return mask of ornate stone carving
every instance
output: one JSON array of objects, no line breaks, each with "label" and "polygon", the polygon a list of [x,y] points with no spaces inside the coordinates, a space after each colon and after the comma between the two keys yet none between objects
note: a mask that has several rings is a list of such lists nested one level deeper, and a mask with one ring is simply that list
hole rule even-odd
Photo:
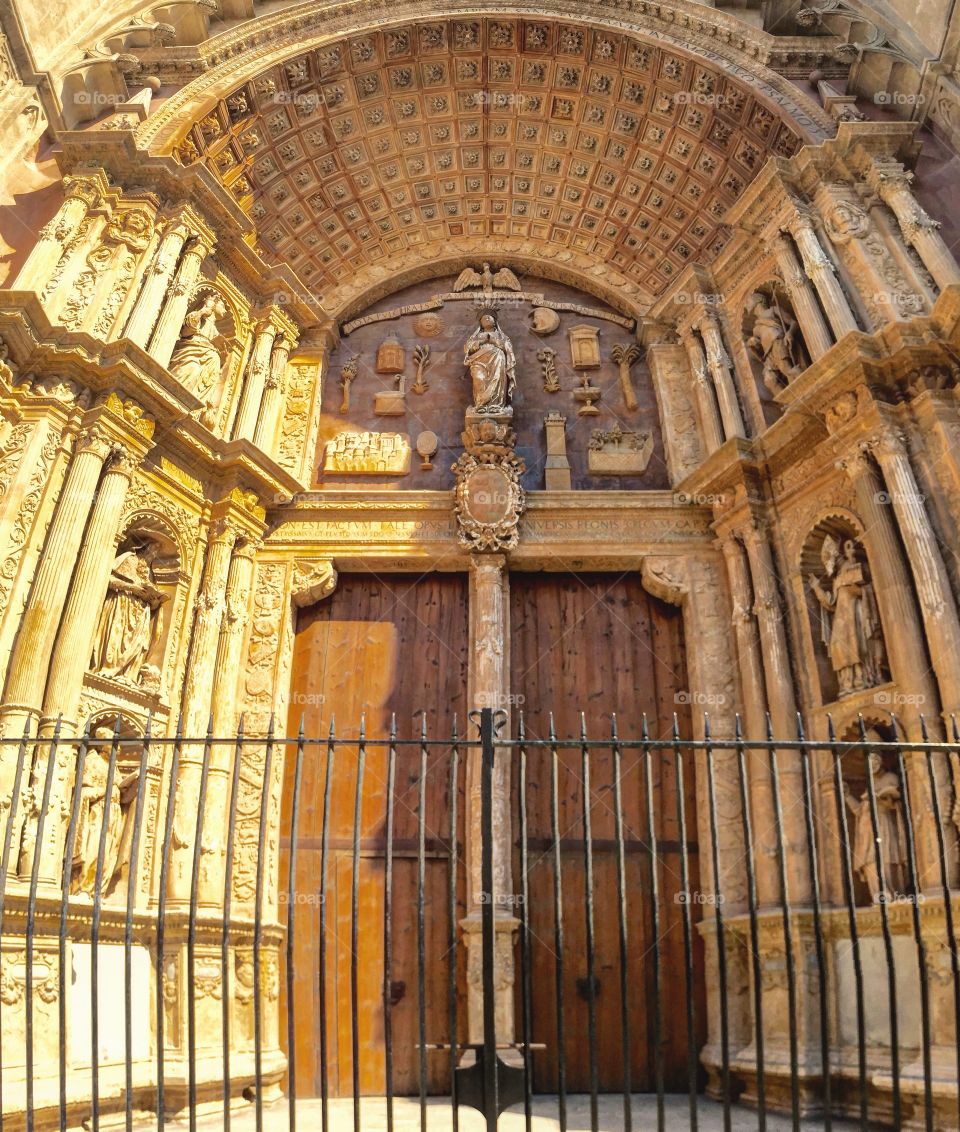
[{"label": "ornate stone carving", "polygon": [[342,413],[350,412],[351,386],[357,375],[360,361],[356,358],[351,358],[343,367],[341,373],[340,384],[342,395],[339,411]]},{"label": "ornate stone carving", "polygon": [[[845,802],[853,817],[852,865],[867,886],[874,904],[907,892],[907,839],[899,777],[884,768],[880,754],[871,750],[867,756],[869,767],[867,773],[872,776],[877,822],[876,832],[874,828],[869,791],[866,785],[858,799],[845,783]],[[868,732],[867,739],[883,740],[874,732]],[[881,872],[877,867],[878,852]]]},{"label": "ornate stone carving", "polygon": [[521,285],[515,274],[509,268],[504,267],[494,272],[489,263],[484,262],[480,271],[468,267],[461,272],[454,285],[454,291],[458,292],[477,287],[482,288],[484,293],[491,293],[496,287],[511,291],[521,291]]},{"label": "ornate stone carving", "polygon": [[639,407],[630,375],[630,369],[633,363],[641,357],[641,349],[635,344],[624,346],[618,343],[613,348],[611,352],[611,358],[618,367],[618,374],[620,386],[624,402],[624,408],[628,411],[634,411]]},{"label": "ornate stone carving", "polygon": [[553,349],[546,347],[537,352],[537,359],[540,363],[544,391],[551,393],[559,392],[561,388],[556,366],[556,354]]},{"label": "ornate stone carving", "polygon": [[774,294],[768,296],[758,291],[748,297],[745,314],[752,319],[752,327],[746,338],[747,347],[762,365],[762,381],[771,393],[776,394],[809,365],[797,321],[787,301]]},{"label": "ornate stone carving", "polygon": [[358,433],[344,432],[326,445],[324,456],[323,471],[329,473],[346,473],[366,475],[405,475],[410,471],[411,449],[407,434],[366,432]]},{"label": "ornate stone carving", "polygon": [[216,294],[208,294],[200,306],[186,315],[178,342],[174,348],[168,367],[171,374],[179,380],[201,400],[206,402],[220,377],[224,359],[222,349],[224,340],[217,322],[227,316],[227,306]]},{"label": "ornate stone carving", "polygon": [[588,446],[588,469],[591,474],[628,475],[642,474],[646,469],[653,451],[653,435],[649,432],[623,431],[617,424],[612,430],[593,429]]},{"label": "ornate stone carving", "polygon": [[98,621],[90,666],[91,670],[100,675],[133,683],[141,683],[144,665],[151,650],[159,638],[162,625],[161,609],[168,596],[155,585],[152,564],[159,550],[157,543],[149,542],[126,550],[117,557],[112,568],[107,596]]},{"label": "ornate stone carving", "polygon": [[601,364],[599,337],[599,332],[595,327],[588,325],[580,325],[570,328],[568,332],[570,345],[571,363],[574,369],[579,370],[598,369]]},{"label": "ornate stone carving", "polygon": [[312,605],[333,593],[337,585],[338,577],[334,564],[329,559],[318,563],[310,563],[306,564],[298,562],[294,563],[294,576],[291,600],[298,609]]},{"label": "ornate stone carving", "polygon": [[473,551],[498,551],[515,547],[519,540],[519,521],[525,506],[525,495],[520,483],[520,477],[525,469],[525,462],[503,445],[481,443],[459,457],[453,466],[456,482],[454,504],[460,544]]},{"label": "ornate stone carving", "polygon": [[411,387],[411,392],[417,394],[422,394],[428,391],[429,385],[423,379],[423,374],[430,357],[430,346],[426,344],[418,344],[413,351],[413,359],[416,367],[415,380]]},{"label": "ornate stone carving", "polygon": [[473,409],[478,413],[500,414],[512,412],[510,402],[516,383],[516,360],[511,340],[499,328],[495,314],[491,310],[480,313],[478,327],[468,339],[464,348],[464,364],[472,381]]}]

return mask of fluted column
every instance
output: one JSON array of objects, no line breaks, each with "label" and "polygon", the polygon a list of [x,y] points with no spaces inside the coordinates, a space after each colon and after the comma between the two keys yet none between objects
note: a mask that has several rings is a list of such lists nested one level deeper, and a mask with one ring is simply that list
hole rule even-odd
[{"label": "fluted column", "polygon": [[49,279],[66,247],[77,232],[87,215],[89,209],[99,202],[105,183],[101,186],[99,179],[68,177],[63,180],[67,194],[55,217],[40,229],[39,238],[19,272],[13,288],[19,290],[42,290]]},{"label": "fluted column", "polygon": [[280,329],[269,319],[259,324],[242,392],[240,408],[234,430],[235,438],[253,439],[259,419],[265,384],[270,373],[270,367],[274,341]]},{"label": "fluted column", "polygon": [[707,455],[712,454],[724,443],[723,431],[711,383],[708,378],[706,360],[701,342],[692,327],[687,326],[681,330],[682,340],[689,359],[692,381]]},{"label": "fluted column", "polygon": [[201,237],[189,242],[183,252],[174,282],[170,288],[156,325],[150,338],[148,352],[163,366],[168,365],[174,348],[178,340],[202,263],[212,250],[211,245]]},{"label": "fluted column", "polygon": [[811,220],[806,213],[798,212],[790,221],[788,227],[795,240],[803,262],[804,269],[813,282],[837,341],[849,332],[859,329],[855,318],[842,287],[835,274],[835,268],[821,245]]},{"label": "fluted column", "polygon": [[164,299],[183,247],[190,234],[189,226],[182,222],[177,222],[168,228],[162,237],[154,258],[147,270],[145,278],[123,335],[138,345],[146,346],[162,308]]},{"label": "fluted column", "polygon": [[833,338],[822,313],[811,283],[798,261],[791,241],[785,233],[779,232],[773,236],[772,244],[781,273],[812,361],[816,360],[833,346]]},{"label": "fluted column", "polygon": [[726,439],[737,437],[745,437],[746,433],[738,399],[732,371],[732,362],[726,350],[717,316],[707,311],[700,317],[699,326],[706,349],[707,361],[717,392],[717,398]]},{"label": "fluted column", "polygon": [[47,537],[10,661],[3,711],[5,717],[38,710],[41,705],[51,655],[78,552],[103,465],[111,451],[111,440],[104,429],[94,425],[79,437]]},{"label": "fluted column", "polygon": [[874,442],[873,449],[887,485],[888,497],[898,521],[901,536],[913,576],[934,669],[940,689],[943,710],[947,713],[960,712],[960,623],[948,576],[924,502],[924,498],[917,485],[902,436],[888,429]]},{"label": "fluted column", "polygon": [[[762,648],[768,707],[775,739],[794,740],[797,735],[797,708],[784,623],[784,614],[773,557],[764,524],[756,520],[747,524],[741,532],[749,564],[758,629]],[[805,904],[810,898],[810,879],[807,863],[801,770],[798,752],[783,748],[778,751],[779,796],[783,817],[784,852],[787,856],[789,899],[795,903]],[[763,854],[776,862],[777,842],[773,808],[764,819],[760,813],[755,828],[758,845],[758,858]],[[768,755],[757,751],[751,759],[751,772],[758,780],[757,789],[761,798],[769,792],[771,808],[774,796]],[[762,903],[772,903],[779,898],[779,879],[767,881],[771,888],[760,897]]]},{"label": "fluted column", "polygon": [[916,199],[910,187],[911,174],[902,169],[885,169],[880,168],[874,179],[876,192],[894,214],[905,238],[915,248],[923,263],[940,289],[960,283],[960,267],[949,247],[940,234],[940,224],[929,216]]},{"label": "fluted column", "polygon": [[100,612],[107,593],[123,506],[132,475],[140,458],[117,444],[113,450],[101,481],[83,542],[53,653],[43,706],[43,716],[50,720],[62,715],[66,725],[76,724],[83,677],[89,666],[92,642]]},{"label": "fluted column", "polygon": [[275,341],[270,359],[270,367],[265,386],[253,439],[255,444],[268,456],[273,457],[277,430],[282,417],[283,397],[285,389],[285,375],[290,353],[294,345],[293,341],[286,333],[281,333]]}]

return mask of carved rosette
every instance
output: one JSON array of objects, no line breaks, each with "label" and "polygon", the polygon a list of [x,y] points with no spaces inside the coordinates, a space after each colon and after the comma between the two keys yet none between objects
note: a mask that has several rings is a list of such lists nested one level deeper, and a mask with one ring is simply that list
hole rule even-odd
[{"label": "carved rosette", "polygon": [[460,544],[472,551],[498,551],[515,548],[519,540],[519,520],[525,508],[525,494],[520,484],[520,477],[525,470],[525,462],[507,448],[495,445],[477,447],[461,456],[453,465],[456,484],[454,504]]}]

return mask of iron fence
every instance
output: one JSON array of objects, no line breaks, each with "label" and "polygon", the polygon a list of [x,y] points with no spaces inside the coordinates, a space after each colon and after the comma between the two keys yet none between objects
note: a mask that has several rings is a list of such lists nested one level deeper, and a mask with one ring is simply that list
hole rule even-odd
[{"label": "iron fence", "polygon": [[507,1104],[521,1105],[530,1129],[537,1094],[555,1095],[558,1127],[567,1128],[570,1095],[587,1096],[591,1128],[600,1129],[603,1094],[620,1093],[619,1128],[637,1128],[637,1094],[649,1093],[662,1131],[671,1092],[689,1097],[684,1127],[697,1129],[705,1096],[714,1099],[726,1130],[745,1113],[763,1130],[771,1112],[787,1113],[795,1129],[811,1114],[826,1129],[841,1118],[859,1127],[959,1127],[960,983],[954,903],[957,880],[957,736],[883,737],[863,725],[850,737],[744,739],[741,732],[692,740],[679,733],[619,735],[613,719],[602,738],[534,734],[521,715],[508,736],[498,712],[474,712],[467,736],[445,735],[352,732],[257,736],[126,735],[30,735],[0,748],[5,804],[0,861],[0,1127],[68,1127],[122,1117],[128,1129],[152,1112],[158,1128],[180,1112],[194,1129],[215,1111],[228,1130],[245,1096],[258,1132],[274,1112],[295,1132],[299,1101],[311,1098],[324,1132],[341,1097],[358,1132],[369,1097],[382,1097],[391,1131],[397,1097],[413,1095],[425,1129],[430,1095],[449,1096],[454,1129],[461,1103],[480,1109],[490,1130]]}]

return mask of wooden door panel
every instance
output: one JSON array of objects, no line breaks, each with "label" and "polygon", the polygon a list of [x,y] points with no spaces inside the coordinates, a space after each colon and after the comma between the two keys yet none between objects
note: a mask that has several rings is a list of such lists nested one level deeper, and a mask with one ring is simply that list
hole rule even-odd
[{"label": "wooden door panel", "polygon": [[[550,712],[559,739],[578,738],[584,712],[588,739],[609,738],[614,712],[621,738],[639,739],[644,715],[651,738],[669,738],[676,711],[682,735],[689,735],[689,715],[681,692],[686,690],[681,612],[645,594],[637,575],[513,575],[511,579],[511,691],[522,699],[527,736],[540,739],[550,735]],[[625,847],[628,996],[632,1087],[654,1089],[654,1030],[653,927],[647,821],[646,766],[639,750],[622,751],[620,779]],[[613,753],[610,748],[590,748],[589,761],[594,914],[598,1076],[602,1090],[622,1088],[622,1036]],[[577,742],[560,748],[557,758],[557,803],[561,850],[564,945],[563,997],[567,1086],[571,1092],[589,1090],[583,763]],[[558,1082],[554,885],[552,839],[552,755],[547,748],[528,749],[527,818],[531,847],[530,912],[533,941],[533,1038],[549,1047],[534,1057],[536,1089],[554,1092]],[[653,753],[650,765],[655,832],[659,842],[660,945],[663,997],[663,1052],[667,1087],[685,1088],[687,1059],[680,861],[675,756],[670,748]],[[685,754],[683,795],[692,892],[698,885],[693,761]],[[698,1047],[703,1039],[702,948],[696,936],[694,965]]]}]

